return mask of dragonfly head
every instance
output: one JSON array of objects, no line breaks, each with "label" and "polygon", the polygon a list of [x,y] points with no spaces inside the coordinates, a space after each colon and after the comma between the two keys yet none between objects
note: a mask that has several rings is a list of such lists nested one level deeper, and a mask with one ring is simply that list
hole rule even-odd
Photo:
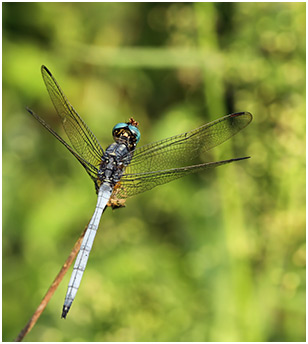
[{"label": "dragonfly head", "polygon": [[118,142],[128,142],[129,147],[131,150],[135,148],[140,139],[140,132],[138,128],[138,122],[137,122],[132,118],[130,118],[129,122],[125,123],[119,123],[115,125],[112,131],[113,136],[115,141]]}]

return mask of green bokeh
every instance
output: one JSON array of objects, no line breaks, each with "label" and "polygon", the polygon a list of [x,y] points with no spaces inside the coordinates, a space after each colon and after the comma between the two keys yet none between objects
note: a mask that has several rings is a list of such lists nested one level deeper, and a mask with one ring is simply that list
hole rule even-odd
[{"label": "green bokeh", "polygon": [[58,132],[63,133],[40,76],[40,67],[43,63],[52,71],[70,101],[105,147],[112,142],[111,129],[115,123],[126,121],[132,114],[139,121],[142,135],[140,145],[180,133],[232,112],[250,111],[255,119],[245,130],[211,153],[209,159],[217,160],[250,155],[250,160],[221,167],[208,173],[178,180],[128,200],[126,208],[104,214],[81,287],[67,319],[61,321],[60,316],[69,277],[65,278],[26,341],[305,341],[305,3],[3,3],[3,303],[3,341],[12,341],[29,320],[92,214],[96,202],[93,184],[76,160],[24,110],[27,105],[47,120]]}]

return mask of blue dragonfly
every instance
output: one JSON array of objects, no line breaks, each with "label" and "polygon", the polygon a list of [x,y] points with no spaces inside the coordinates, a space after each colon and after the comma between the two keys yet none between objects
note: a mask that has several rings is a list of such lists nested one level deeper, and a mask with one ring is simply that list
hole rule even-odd
[{"label": "blue dragonfly", "polygon": [[187,132],[136,148],[140,138],[138,122],[131,118],[125,123],[117,123],[112,130],[114,142],[104,151],[96,137],[69,102],[55,79],[47,67],[42,66],[41,71],[43,79],[52,102],[59,116],[70,143],[67,142],[61,137],[38,115],[28,108],[28,112],[46,129],[60,141],[79,161],[94,182],[97,195],[97,204],[93,215],[89,223],[73,268],[62,311],[62,319],[66,317],[74,300],[82,279],[102,214],[108,205],[114,208],[123,206],[126,198],[143,192],[181,177],[233,162],[250,158],[244,157],[226,160],[196,164],[192,164],[193,160],[198,159],[205,152],[222,143],[247,126],[252,120],[252,115],[248,112],[239,112],[225,116]]}]

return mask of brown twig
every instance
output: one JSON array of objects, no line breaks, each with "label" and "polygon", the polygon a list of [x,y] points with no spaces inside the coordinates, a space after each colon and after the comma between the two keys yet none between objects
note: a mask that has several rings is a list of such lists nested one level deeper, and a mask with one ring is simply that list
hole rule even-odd
[{"label": "brown twig", "polygon": [[80,249],[81,243],[86,231],[88,226],[86,226],[83,232],[78,239],[75,244],[70,254],[50,287],[42,300],[40,304],[27,324],[20,332],[15,341],[19,342],[23,340],[26,335],[30,331],[37,321],[50,300],[68,270],[75,258]]}]

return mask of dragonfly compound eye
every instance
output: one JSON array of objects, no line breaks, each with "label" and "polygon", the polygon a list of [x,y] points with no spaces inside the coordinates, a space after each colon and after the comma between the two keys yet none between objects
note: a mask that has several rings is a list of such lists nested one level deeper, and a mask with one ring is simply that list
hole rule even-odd
[{"label": "dragonfly compound eye", "polygon": [[135,143],[137,144],[139,142],[140,138],[141,135],[139,129],[135,126],[130,124],[129,123],[128,128],[135,138],[136,142]]},{"label": "dragonfly compound eye", "polygon": [[128,124],[126,123],[119,123],[115,125],[112,130],[112,134],[114,135],[115,131],[120,129],[124,129],[128,128]]},{"label": "dragonfly compound eye", "polygon": [[128,127],[128,124],[126,123],[119,123],[117,124],[113,127],[112,134],[115,140],[116,142],[118,138],[126,131],[127,131]]},{"label": "dragonfly compound eye", "polygon": [[127,123],[119,123],[114,126],[114,127],[112,131],[113,136],[116,142],[118,141],[121,136],[125,136],[128,138],[130,145],[130,149],[134,148],[139,141],[140,139],[140,132],[138,128],[134,125]]}]

